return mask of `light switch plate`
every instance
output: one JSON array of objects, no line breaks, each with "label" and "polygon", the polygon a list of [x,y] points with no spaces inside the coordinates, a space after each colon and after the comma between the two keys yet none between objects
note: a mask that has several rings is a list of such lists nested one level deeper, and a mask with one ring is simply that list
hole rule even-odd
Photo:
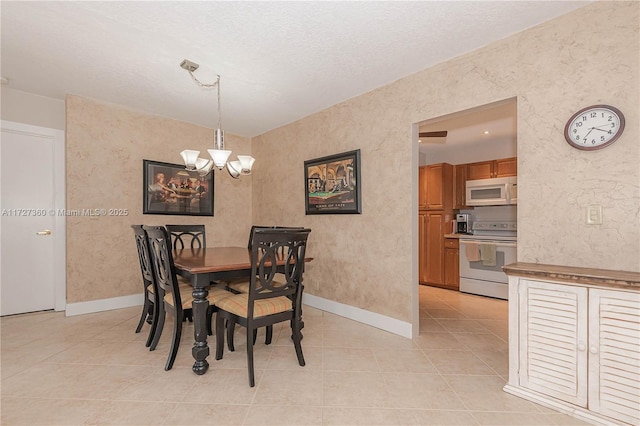
[{"label": "light switch plate", "polygon": [[602,214],[602,205],[591,205],[587,207],[586,223],[590,225],[600,225],[603,223]]}]

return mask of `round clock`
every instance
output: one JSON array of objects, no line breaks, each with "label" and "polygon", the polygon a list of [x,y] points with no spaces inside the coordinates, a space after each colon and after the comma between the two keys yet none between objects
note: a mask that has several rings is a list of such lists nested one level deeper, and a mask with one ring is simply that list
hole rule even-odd
[{"label": "round clock", "polygon": [[615,142],[621,135],[625,126],[625,118],[621,111],[614,107],[607,105],[594,105],[582,109],[574,114],[568,121],[564,130],[564,135],[567,142],[572,146],[578,149],[585,150],[594,150],[601,149]]}]

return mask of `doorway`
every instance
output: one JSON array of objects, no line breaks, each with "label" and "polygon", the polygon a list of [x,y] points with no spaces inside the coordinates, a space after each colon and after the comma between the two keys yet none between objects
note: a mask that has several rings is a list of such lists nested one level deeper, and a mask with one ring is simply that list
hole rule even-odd
[{"label": "doorway", "polygon": [[[453,168],[453,193],[451,205],[442,207],[440,212],[442,233],[439,238],[443,242],[438,246],[444,246],[444,235],[453,233],[453,220],[457,213],[473,212],[473,208],[464,207],[464,183],[467,179],[464,173],[460,173],[461,178],[458,183],[458,166],[465,172],[468,164],[476,164],[517,157],[517,99],[515,97],[422,121],[414,124],[414,143],[417,147],[417,167],[443,164],[449,169]],[[420,239],[420,229],[425,230],[425,217],[434,216],[434,211],[430,200],[419,200],[419,173],[416,169],[414,192],[419,208],[416,216],[414,228],[418,233],[415,242],[414,268],[420,278],[419,264],[422,270],[429,264],[421,258],[420,247],[426,245],[430,240],[426,242]],[[450,288],[452,281],[446,276],[450,269],[452,253],[458,251],[457,247],[441,247],[440,256],[448,260],[441,267],[442,285],[446,288]],[[414,313],[422,308],[417,297],[414,301]],[[481,177],[467,177],[471,179],[480,179]],[[428,173],[423,167],[424,176]]]}]

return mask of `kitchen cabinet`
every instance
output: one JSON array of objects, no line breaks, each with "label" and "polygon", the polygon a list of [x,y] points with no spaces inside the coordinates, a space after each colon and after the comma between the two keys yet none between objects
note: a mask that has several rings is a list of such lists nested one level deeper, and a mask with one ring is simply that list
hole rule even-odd
[{"label": "kitchen cabinet", "polygon": [[467,169],[467,164],[460,164],[455,166],[454,171],[454,183],[453,188],[454,192],[453,197],[453,209],[462,209],[466,208],[466,191]]},{"label": "kitchen cabinet", "polygon": [[420,230],[419,245],[419,280],[421,284],[431,285],[439,287],[454,288],[445,284],[445,240],[444,235],[450,232],[452,219],[452,213],[443,211],[421,211],[419,215],[419,226]]},{"label": "kitchen cabinet", "polygon": [[427,166],[419,167],[419,185],[418,192],[419,190],[418,199],[419,209],[427,209]]},{"label": "kitchen cabinet", "polygon": [[426,273],[427,267],[426,257],[427,247],[427,215],[426,211],[419,211],[419,218],[418,222],[419,226],[419,256],[418,260],[419,266],[419,283],[426,283],[427,279]]},{"label": "kitchen cabinet", "polygon": [[453,165],[446,163],[441,163],[420,167],[419,172],[419,209],[436,210],[451,209],[453,204]]},{"label": "kitchen cabinet", "polygon": [[495,160],[494,171],[494,177],[510,177],[517,176],[517,157],[510,157],[512,158],[507,158]]},{"label": "kitchen cabinet", "polygon": [[[510,345],[509,382],[504,391],[541,403],[565,410],[579,418],[605,424],[619,423],[640,424],[639,388],[640,378],[640,293],[637,288],[601,287],[590,285],[589,279],[576,273],[575,283],[567,280],[566,275],[552,274],[548,277],[515,276],[506,268],[509,278],[509,339]],[[563,277],[558,282],[554,277]]]},{"label": "kitchen cabinet", "polygon": [[508,158],[480,162],[470,163],[467,164],[467,180],[473,180],[503,177],[517,176],[517,157],[512,157]]},{"label": "kitchen cabinet", "polygon": [[425,257],[424,262],[425,269],[424,274],[424,282],[430,284],[444,286],[444,237],[447,221],[444,212],[436,212],[426,211],[426,217],[425,248],[424,253]]},{"label": "kitchen cabinet", "polygon": [[453,178],[454,166],[447,163],[440,163],[421,167],[419,173],[419,198],[419,283],[442,287],[445,287],[445,256],[444,235],[451,232],[451,226],[453,215]]},{"label": "kitchen cabinet", "polygon": [[444,249],[444,287],[454,290],[459,290],[459,239],[455,238],[445,238]]}]

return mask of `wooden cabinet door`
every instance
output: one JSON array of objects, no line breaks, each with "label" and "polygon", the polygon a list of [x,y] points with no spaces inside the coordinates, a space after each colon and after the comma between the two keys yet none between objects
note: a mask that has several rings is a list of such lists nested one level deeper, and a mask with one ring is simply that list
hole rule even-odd
[{"label": "wooden cabinet door", "polygon": [[444,261],[444,283],[446,287],[455,290],[459,290],[459,242],[457,239],[445,238]]},{"label": "wooden cabinet door", "polygon": [[450,164],[446,163],[441,163],[427,166],[426,177],[427,183],[426,202],[428,210],[436,210],[451,209],[453,205],[453,171],[454,167]]},{"label": "wooden cabinet door", "polygon": [[581,407],[587,407],[588,371],[587,367],[588,355],[588,328],[587,315],[588,309],[587,288],[567,285],[526,280],[521,280],[519,288],[519,333],[520,337],[519,382],[521,386]]},{"label": "wooden cabinet door", "polygon": [[473,180],[493,178],[495,161],[486,161],[484,162],[469,163],[467,166],[467,180]]},{"label": "wooden cabinet door", "polygon": [[427,209],[427,166],[423,166],[419,168],[419,189],[418,187],[419,192],[418,197],[419,209]]},{"label": "wooden cabinet door", "polygon": [[440,285],[444,285],[444,228],[446,221],[444,212],[427,212],[426,231],[426,248],[425,253],[426,257],[425,262],[425,282]]},{"label": "wooden cabinet door", "polygon": [[443,209],[443,165],[440,164],[427,166],[426,176],[427,182],[426,201],[428,209]]},{"label": "wooden cabinet door", "polygon": [[636,293],[598,289],[589,289],[589,409],[593,411],[629,424],[640,425],[640,408],[638,402],[638,383],[640,383],[640,371],[637,364],[640,359],[640,337],[637,326],[640,322],[640,294]]},{"label": "wooden cabinet door", "polygon": [[472,163],[467,164],[467,180],[488,179],[488,178],[505,177],[517,176],[517,157],[516,157],[480,162]]},{"label": "wooden cabinet door", "polygon": [[427,279],[426,275],[427,263],[426,261],[427,257],[427,213],[422,211],[419,214],[419,259],[419,282],[426,283]]},{"label": "wooden cabinet door", "polygon": [[467,164],[461,164],[455,166],[454,175],[454,180],[455,182],[453,186],[454,190],[453,200],[454,202],[453,209],[462,209],[466,207],[466,191],[467,169]]},{"label": "wooden cabinet door", "polygon": [[494,177],[508,177],[517,176],[517,157],[513,157],[511,158],[499,159],[495,161],[495,168],[494,166],[495,173]]}]

